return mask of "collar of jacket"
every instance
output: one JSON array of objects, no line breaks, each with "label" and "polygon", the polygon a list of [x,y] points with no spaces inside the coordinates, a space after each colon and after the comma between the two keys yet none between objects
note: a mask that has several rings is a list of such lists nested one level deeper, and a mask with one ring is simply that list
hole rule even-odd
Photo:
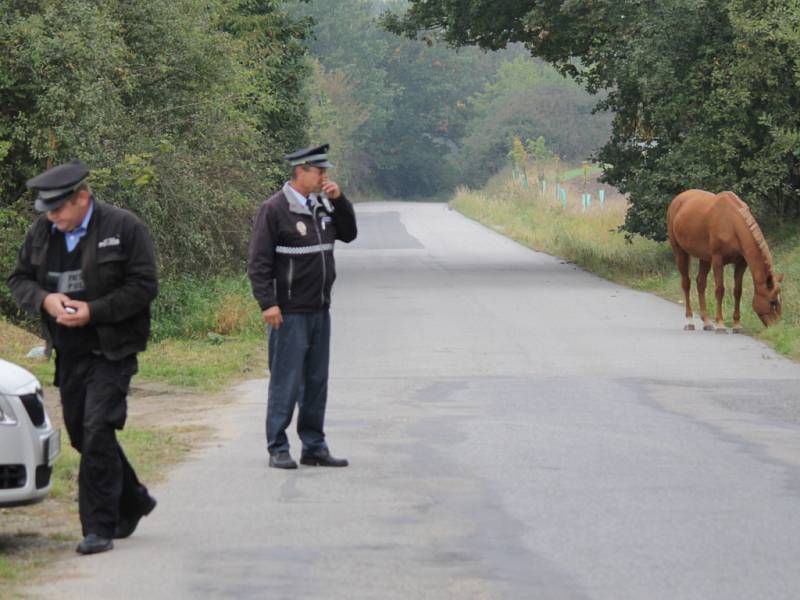
[{"label": "collar of jacket", "polygon": [[[96,270],[94,266],[97,254],[96,247],[98,239],[98,231],[101,226],[105,212],[104,206],[93,198],[94,206],[93,216],[89,223],[87,231],[84,235],[84,249],[82,255],[82,267],[87,297],[93,300],[98,286]],[[35,259],[38,264],[37,278],[40,286],[44,287],[47,273],[47,256],[51,234],[50,222],[42,214],[42,225],[38,230],[37,255]]]},{"label": "collar of jacket", "polygon": [[298,193],[291,189],[288,181],[284,185],[282,190],[289,206],[289,210],[294,213],[308,215],[312,214],[310,210],[305,206],[304,206],[296,199],[295,194]]}]

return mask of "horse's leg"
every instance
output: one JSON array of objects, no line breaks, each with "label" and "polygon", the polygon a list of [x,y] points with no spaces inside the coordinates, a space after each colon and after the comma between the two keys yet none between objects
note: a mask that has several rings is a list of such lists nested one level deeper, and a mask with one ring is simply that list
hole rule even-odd
[{"label": "horse's leg", "polygon": [[747,266],[746,262],[742,257],[735,263],[734,280],[734,304],[735,302],[733,318],[734,320],[732,330],[733,333],[742,333],[742,327],[740,323],[740,303],[742,294],[743,282],[743,276]]},{"label": "horse's leg", "polygon": [[710,331],[714,330],[714,326],[708,316],[706,300],[707,276],[712,264],[708,261],[700,260],[698,272],[696,280],[697,289],[700,311],[701,318],[703,322],[703,330]]},{"label": "horse's leg", "polygon": [[687,252],[686,252],[676,245],[673,245],[672,249],[676,260],[676,264],[681,277],[681,285],[684,293],[685,301],[685,311],[686,323],[683,330],[694,330],[693,315],[690,299],[690,288],[691,284],[689,274],[689,264],[690,258]]},{"label": "horse's leg", "polygon": [[724,284],[724,265],[722,256],[714,255],[712,258],[712,265],[714,273],[716,305],[715,328],[716,333],[728,333],[724,323],[722,312],[722,305],[725,291]]}]

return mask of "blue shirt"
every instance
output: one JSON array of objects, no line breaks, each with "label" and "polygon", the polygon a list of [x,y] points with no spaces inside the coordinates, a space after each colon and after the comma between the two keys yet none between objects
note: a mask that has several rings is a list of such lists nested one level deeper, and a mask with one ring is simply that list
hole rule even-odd
[{"label": "blue shirt", "polygon": [[[80,226],[74,230],[64,233],[64,235],[67,251],[70,253],[76,248],[80,240],[87,232],[88,225],[93,213],[94,203],[93,198],[90,202],[89,208]],[[55,232],[56,228],[56,224],[52,224],[51,232]]]}]

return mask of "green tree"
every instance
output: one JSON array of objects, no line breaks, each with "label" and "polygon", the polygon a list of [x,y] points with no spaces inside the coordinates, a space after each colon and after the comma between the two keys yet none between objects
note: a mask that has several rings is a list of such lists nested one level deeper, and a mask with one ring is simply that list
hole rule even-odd
[{"label": "green tree", "polygon": [[285,0],[234,0],[227,3],[222,27],[244,45],[242,61],[251,85],[242,108],[255,116],[261,151],[258,156],[259,166],[269,181],[279,181],[285,174],[284,153],[309,141],[306,130],[309,122],[308,106],[305,100],[304,89],[312,74],[307,57],[305,41],[312,25],[310,19],[295,19],[284,8]]},{"label": "green tree", "polygon": [[[339,141],[332,148],[333,160],[353,185],[395,196],[426,195],[450,188],[461,178],[456,158],[471,112],[467,100],[486,83],[500,59],[471,50],[456,53],[431,38],[425,45],[413,43],[388,33],[378,25],[377,18],[383,8],[403,4],[399,2],[376,2],[369,0],[342,0],[335,2],[316,0],[298,7],[298,14],[312,16],[315,23],[310,49],[322,67],[316,74],[331,81],[315,80],[307,95],[316,99],[321,112],[314,113],[314,120],[324,117],[326,125],[312,124],[313,135],[331,135]],[[352,124],[343,124],[347,119],[354,119]]]},{"label": "green tree", "polygon": [[313,76],[309,80],[305,94],[310,104],[310,114],[309,135],[313,140],[324,141],[331,144],[335,167],[336,180],[346,189],[360,188],[370,181],[372,175],[369,168],[373,160],[358,133],[361,128],[366,126],[370,118],[370,106],[362,104],[353,98],[352,90],[356,84],[344,71],[336,70],[329,72],[316,59],[313,64]]},{"label": "green tree", "polygon": [[252,214],[257,202],[282,182],[286,171],[280,156],[304,140],[308,114],[300,92],[308,75],[303,38],[309,24],[288,16],[281,0],[196,1],[118,0],[0,0],[0,143],[0,209],[5,209],[3,235],[18,237],[8,247],[18,244],[19,231],[5,224],[16,222],[9,213],[30,220],[30,199],[23,182],[49,164],[80,157],[92,167],[91,185],[100,199],[135,210],[149,224],[165,273],[240,270],[245,258]]},{"label": "green tree", "polygon": [[797,1],[754,3],[743,0],[672,0],[656,3],[610,0],[579,2],[508,0],[499,5],[491,0],[411,0],[408,13],[388,16],[385,21],[392,30],[412,36],[438,29],[450,43],[496,49],[522,41],[534,56],[541,57],[584,84],[590,92],[609,91],[599,105],[614,112],[613,135],[598,156],[608,167],[603,178],[629,194],[631,204],[624,229],[661,240],[665,237],[664,209],[674,195],[685,188],[730,189],[740,194],[762,216],[780,218],[798,215],[798,140],[799,118],[798,51],[800,8]]},{"label": "green tree", "polygon": [[610,117],[607,113],[593,114],[595,100],[575,83],[565,78],[543,63],[520,54],[511,60],[503,62],[492,81],[470,100],[473,113],[463,140],[463,150],[460,160],[469,183],[481,185],[504,164],[508,140],[516,136],[526,139],[542,136],[548,140],[550,149],[567,160],[580,160],[586,158],[599,149],[608,138],[610,130]]}]

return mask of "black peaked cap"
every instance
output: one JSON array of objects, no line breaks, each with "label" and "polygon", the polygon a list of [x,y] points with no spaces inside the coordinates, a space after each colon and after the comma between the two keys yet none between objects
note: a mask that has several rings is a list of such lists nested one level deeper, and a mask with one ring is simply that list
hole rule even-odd
[{"label": "black peaked cap", "polygon": [[54,210],[62,205],[76,188],[86,179],[90,172],[86,164],[82,161],[76,159],[49,169],[26,182],[26,186],[31,190],[37,192],[35,203],[36,210],[43,212]]},{"label": "black peaked cap", "polygon": [[329,144],[323,144],[318,146],[314,146],[298,150],[285,155],[285,159],[290,162],[292,166],[296,166],[306,164],[323,168],[329,168],[335,166],[328,161],[328,156]]}]

